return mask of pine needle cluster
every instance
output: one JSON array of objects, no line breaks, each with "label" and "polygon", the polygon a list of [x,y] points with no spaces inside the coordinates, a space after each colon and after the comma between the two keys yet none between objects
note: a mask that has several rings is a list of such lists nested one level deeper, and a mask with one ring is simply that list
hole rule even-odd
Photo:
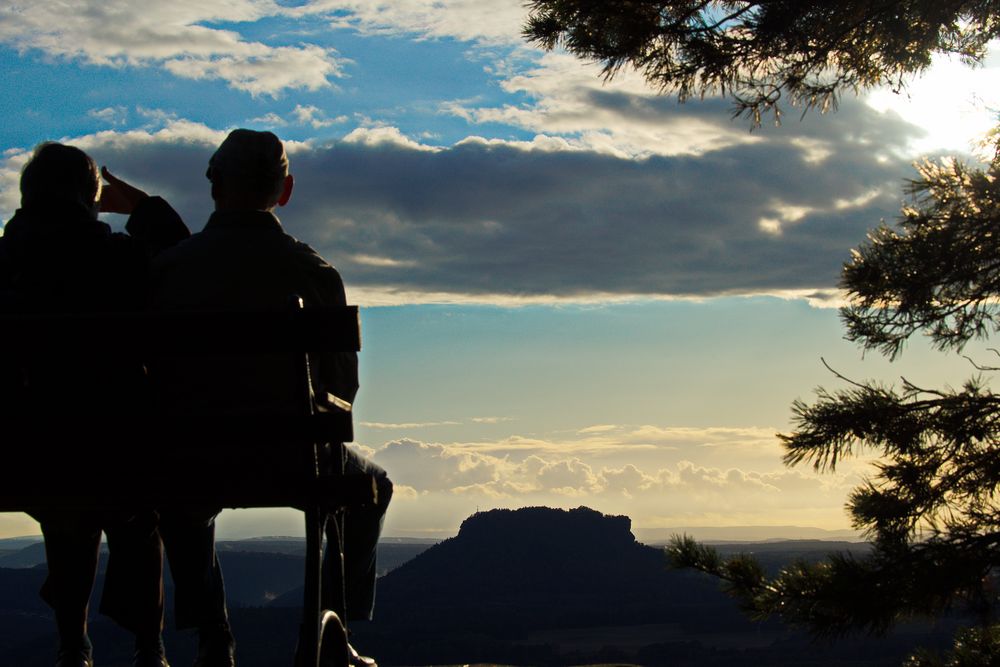
[{"label": "pine needle cluster", "polygon": [[547,49],[561,46],[574,55],[602,63],[604,78],[611,79],[626,65],[642,73],[649,83],[663,92],[676,93],[679,99],[719,94],[735,101],[734,115],[748,117],[755,126],[769,113],[778,122],[786,105],[823,111],[835,107],[842,91],[856,92],[884,84],[901,91],[908,77],[926,70],[934,53],[954,54],[969,62],[980,62],[989,42],[1000,34],[1000,3],[996,0],[613,0],[533,0],[527,3],[531,11],[522,32],[526,39]]}]

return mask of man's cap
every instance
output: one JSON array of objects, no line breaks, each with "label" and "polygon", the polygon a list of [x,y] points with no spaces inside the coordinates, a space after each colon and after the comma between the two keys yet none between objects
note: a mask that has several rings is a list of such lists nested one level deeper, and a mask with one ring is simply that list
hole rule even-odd
[{"label": "man's cap", "polygon": [[245,129],[236,129],[229,134],[210,159],[207,177],[215,183],[221,178],[228,186],[257,191],[271,189],[288,174],[288,160],[282,143],[276,135],[270,132]]}]

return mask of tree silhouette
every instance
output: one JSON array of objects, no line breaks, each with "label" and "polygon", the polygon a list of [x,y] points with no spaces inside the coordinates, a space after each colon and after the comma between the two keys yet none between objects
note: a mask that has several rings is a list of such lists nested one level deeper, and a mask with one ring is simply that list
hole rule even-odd
[{"label": "tree silhouette", "polygon": [[[873,554],[862,559],[840,554],[818,564],[796,564],[769,580],[751,557],[724,559],[687,537],[675,538],[668,554],[675,565],[696,568],[720,577],[748,611],[759,616],[775,614],[820,636],[838,636],[854,631],[883,633],[901,618],[938,615],[956,606],[973,611],[981,625],[959,635],[949,665],[1000,665],[1000,626],[993,623],[1000,582],[1000,497],[1000,396],[989,389],[985,375],[999,368],[977,365],[979,373],[959,389],[924,389],[904,380],[899,388],[847,380],[849,388],[834,392],[819,390],[815,404],[794,403],[795,431],[782,437],[785,464],[811,463],[818,470],[833,470],[843,458],[873,450],[880,456],[874,475],[849,495],[848,510],[854,523],[873,543]],[[852,303],[840,311],[850,339],[895,358],[911,335],[922,332],[941,350],[959,350],[971,340],[988,338],[1000,328],[1000,160],[999,156],[983,169],[950,160],[920,164],[920,177],[909,185],[912,203],[904,208],[897,229],[884,225],[873,231],[844,267],[841,284]],[[911,658],[911,666],[943,664],[926,655]]]},{"label": "tree silhouette", "polygon": [[[851,493],[847,507],[853,522],[874,543],[870,556],[835,555],[820,563],[796,563],[770,579],[751,556],[723,557],[688,537],[675,537],[667,555],[675,567],[693,567],[720,577],[749,613],[759,617],[776,615],[823,638],[858,632],[883,633],[903,618],[939,615],[957,606],[973,613],[979,622],[957,634],[952,652],[941,659],[925,652],[910,657],[909,667],[1000,665],[1000,625],[994,619],[1000,588],[1000,396],[989,389],[988,376],[1000,368],[976,364],[978,373],[959,389],[926,389],[905,381],[898,387],[841,378],[849,388],[832,392],[820,389],[815,404],[793,403],[795,431],[781,436],[787,466],[810,462],[817,470],[833,470],[841,459],[866,451],[880,456],[874,475]],[[886,84],[897,90],[930,65],[934,53],[958,54],[968,64],[978,63],[1000,31],[1000,0],[762,0],[758,2],[702,0],[534,0],[523,33],[527,39],[548,49],[561,45],[574,55],[599,61],[608,80],[628,64],[644,74],[649,83],[681,99],[718,93],[735,101],[735,112],[757,124],[770,112],[779,121],[782,103],[824,111],[836,105],[839,94]],[[895,359],[913,334],[924,333],[940,350],[960,350],[972,339],[987,339],[1000,330],[1000,129],[991,136],[998,149],[991,163],[976,168],[953,159],[920,163],[898,226],[874,229],[844,267],[841,284],[851,304],[841,310],[848,339]]]},{"label": "tree silhouette", "polygon": [[886,84],[899,91],[908,77],[927,69],[934,53],[956,54],[969,63],[981,61],[989,41],[1000,35],[1000,3],[996,0],[764,0],[756,1],[686,0],[532,0],[523,33],[527,39],[549,50],[561,44],[572,54],[602,63],[604,78],[611,79],[624,65],[631,65],[662,91],[676,93],[679,99],[718,93],[735,101],[735,115],[748,116],[755,125],[769,112],[780,121],[782,98],[791,105],[826,110],[836,105],[841,91],[858,91]]}]

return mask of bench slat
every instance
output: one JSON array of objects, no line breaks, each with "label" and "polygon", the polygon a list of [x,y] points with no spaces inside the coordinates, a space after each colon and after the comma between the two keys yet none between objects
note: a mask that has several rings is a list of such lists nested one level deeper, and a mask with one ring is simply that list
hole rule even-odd
[{"label": "bench slat", "polygon": [[362,348],[358,306],[313,307],[300,310],[260,311],[169,311],[113,313],[0,315],[0,324],[5,348],[17,350],[22,355],[40,354],[54,349],[67,354],[77,351],[92,353],[96,350],[138,355],[183,354],[199,355],[315,351],[358,351]]}]

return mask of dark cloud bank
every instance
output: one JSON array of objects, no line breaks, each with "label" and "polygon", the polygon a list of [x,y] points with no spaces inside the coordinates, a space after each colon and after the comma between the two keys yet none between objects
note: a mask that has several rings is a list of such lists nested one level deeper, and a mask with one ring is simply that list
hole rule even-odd
[{"label": "dark cloud bank", "polygon": [[[707,295],[832,288],[849,253],[882,218],[895,219],[905,178],[914,174],[907,161],[892,152],[914,128],[854,105],[840,112],[779,130],[759,130],[758,142],[732,146],[699,156],[650,157],[632,161],[584,150],[546,151],[472,140],[436,152],[389,141],[374,145],[339,141],[294,152],[291,161],[298,182],[292,204],[279,213],[289,232],[315,246],[340,269],[351,286],[476,295],[583,297],[595,293],[630,295]],[[197,229],[209,212],[208,185],[202,174],[210,151],[204,145],[155,143],[94,150],[101,160],[171,198]],[[759,224],[762,219],[781,221],[793,208],[804,214],[768,231]],[[819,161],[802,141],[827,153]],[[838,207],[837,202],[864,200],[864,204]]]}]

